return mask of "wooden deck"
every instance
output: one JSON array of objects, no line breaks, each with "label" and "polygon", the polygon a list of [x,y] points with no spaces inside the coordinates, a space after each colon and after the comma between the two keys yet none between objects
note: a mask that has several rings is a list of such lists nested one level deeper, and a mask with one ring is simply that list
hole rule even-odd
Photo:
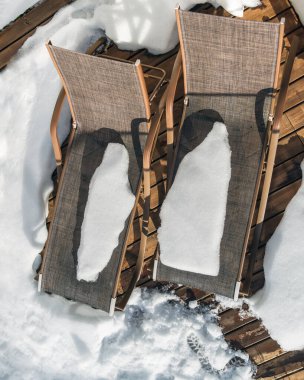
[{"label": "wooden deck", "polygon": [[[288,0],[263,0],[263,6],[255,9],[249,9],[245,11],[244,19],[271,22],[277,22],[281,17],[286,17],[286,27],[285,44],[288,48],[293,35],[299,35],[301,40],[289,87],[288,96],[284,114],[277,156],[263,231],[254,271],[254,279],[250,293],[254,293],[264,285],[263,259],[266,244],[283,216],[285,208],[298,189],[301,183],[301,173],[300,164],[304,157],[304,29]],[[283,352],[278,345],[270,336],[259,320],[252,317],[241,318],[237,310],[227,309],[220,312],[220,321],[226,340],[235,347],[246,350],[257,367],[257,378],[270,379],[288,379],[295,380],[304,379],[304,351],[290,352]],[[161,128],[153,158],[151,178],[152,185],[151,204],[151,217],[149,223],[149,232],[144,269],[140,282],[141,286],[155,287],[160,285],[151,281],[152,259],[157,243],[156,231],[159,225],[159,211],[165,195],[166,177],[166,147],[165,120],[162,120]],[[48,21],[59,8],[74,0],[46,0],[37,7],[0,32],[0,68],[4,67],[10,58],[30,35],[35,31],[36,27]],[[122,271],[118,297],[124,292],[134,268],[139,248],[140,229],[142,217],[142,201],[140,201],[132,229],[128,238],[128,249]],[[136,52],[122,51],[112,45],[105,54],[132,60],[141,59],[142,63],[158,66],[166,70],[169,80],[177,49],[163,55],[153,56],[142,50]],[[185,302],[197,298],[201,304],[214,304],[214,299],[212,295],[193,289],[171,285]],[[183,94],[182,81],[180,81],[175,102],[175,122],[180,120],[183,102]],[[214,10],[212,6],[198,6],[196,10],[231,17],[222,9]],[[51,220],[55,194],[50,197],[47,225]],[[283,54],[281,69],[287,55]],[[245,264],[244,276],[247,268]]]},{"label": "wooden deck", "polygon": [[54,15],[59,9],[76,0],[47,0],[39,1],[37,0],[37,4],[30,8],[14,21],[5,27],[0,32],[0,70],[5,67],[11,58],[15,55],[18,50],[31,35],[33,35],[37,28],[38,27],[49,22]]}]

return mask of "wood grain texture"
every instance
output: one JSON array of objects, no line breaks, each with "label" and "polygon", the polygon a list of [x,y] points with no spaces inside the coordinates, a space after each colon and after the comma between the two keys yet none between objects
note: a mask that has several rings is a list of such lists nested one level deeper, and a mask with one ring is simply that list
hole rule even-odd
[{"label": "wood grain texture", "polygon": [[30,9],[6,27],[0,31],[0,69],[6,66],[9,61],[16,53],[26,40],[32,35],[33,35],[37,27],[43,25],[49,21],[60,8],[76,0],[44,0],[44,1]]}]

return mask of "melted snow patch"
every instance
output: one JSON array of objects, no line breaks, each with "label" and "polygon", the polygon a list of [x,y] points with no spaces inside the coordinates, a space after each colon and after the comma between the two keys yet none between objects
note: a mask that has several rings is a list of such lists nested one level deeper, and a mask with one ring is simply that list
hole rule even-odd
[{"label": "melted snow patch", "polygon": [[[304,348],[304,279],[303,275],[304,259],[304,233],[304,182],[298,191],[287,207],[283,218],[272,237],[267,244],[264,262],[265,280],[265,287],[249,300],[253,309],[260,317],[273,338],[279,343],[284,350],[300,350]],[[304,171],[304,160],[301,165],[303,174]]]},{"label": "melted snow patch", "polygon": [[158,231],[158,237],[160,245],[162,264],[182,270],[214,276],[218,275],[220,259],[219,254],[225,219],[228,188],[231,175],[231,152],[228,140],[228,134],[226,126],[222,123],[216,122],[204,141],[192,151],[186,155],[180,164],[173,184],[162,206],[160,215],[161,219],[161,226]]},{"label": "melted snow patch", "polygon": [[108,263],[110,259],[114,249],[118,244],[120,234],[124,227],[125,222],[131,211],[134,205],[135,197],[131,190],[128,177],[129,155],[124,145],[116,143],[109,143],[104,154],[102,162],[93,175],[89,187],[89,193],[84,215],[81,232],[81,240],[78,252],[77,280],[96,281],[99,273],[103,270]]}]

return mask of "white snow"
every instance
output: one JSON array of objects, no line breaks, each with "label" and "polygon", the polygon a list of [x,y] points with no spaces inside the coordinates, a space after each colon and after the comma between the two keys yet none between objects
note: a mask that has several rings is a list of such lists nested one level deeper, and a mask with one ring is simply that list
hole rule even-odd
[{"label": "white snow", "polygon": [[[180,371],[186,373],[185,378],[201,378],[197,355],[185,349],[185,338],[194,325],[199,338],[208,344],[207,357],[214,356],[213,347],[219,347],[222,356],[231,355],[222,338],[205,338],[198,329],[207,326],[195,321],[197,309],[192,309],[190,318],[188,310],[166,301],[171,295],[155,295],[159,302],[144,292],[142,297],[137,291],[126,314],[116,312],[113,320],[103,316],[102,312],[77,303],[68,301],[60,297],[37,293],[37,284],[33,279],[31,268],[37,253],[42,250],[47,236],[45,221],[47,210],[47,198],[52,186],[51,174],[55,167],[49,134],[49,125],[54,105],[61,86],[59,79],[44,44],[49,38],[57,46],[84,52],[86,47],[99,37],[104,26],[99,17],[101,6],[113,6],[113,19],[115,15],[113,1],[108,0],[79,0],[59,11],[49,23],[38,28],[35,34],[29,38],[16,56],[0,74],[0,99],[1,121],[0,156],[0,317],[0,379],[48,379],[111,379],[127,377],[134,379],[141,368],[148,374],[147,379],[165,379],[158,369],[159,364],[169,378]],[[133,14],[124,21],[130,24],[130,30],[144,11],[143,4],[149,5],[145,17],[158,24],[149,26],[149,35],[153,40],[153,32],[162,30],[161,36],[172,42],[177,41],[176,34],[169,38],[165,35],[172,30],[175,1],[170,0],[171,8],[163,11],[170,12],[164,26],[160,24],[165,18],[152,16],[159,13],[159,2],[132,0],[135,5]],[[62,139],[66,136],[71,114],[65,108],[60,123],[59,134]],[[138,28],[134,36],[134,47],[144,46],[148,39],[142,38]],[[248,378],[248,365],[243,368],[236,368],[234,378]],[[140,308],[146,321],[138,328],[138,319],[132,311]],[[183,334],[176,338],[177,327],[183,326]],[[164,336],[160,357],[157,343]],[[210,374],[205,379],[218,378],[218,375]],[[15,1],[6,1],[10,8],[14,6]],[[121,345],[115,347],[116,339],[120,339]],[[155,351],[149,342],[155,342]],[[36,260],[33,267],[40,265]],[[245,2],[240,1],[240,9]],[[165,361],[159,363],[159,358]]]},{"label": "white snow", "polygon": [[304,25],[304,1],[302,0],[291,0],[291,2],[296,11],[300,18],[303,25]]},{"label": "white snow", "polygon": [[[120,48],[134,50],[142,48],[147,48],[151,53],[158,54],[162,53],[171,49],[177,44],[178,40],[175,14],[174,10],[177,4],[177,0],[131,0],[92,0],[90,6],[87,0],[78,0],[78,5],[80,3],[85,4],[84,8],[89,9],[93,17],[95,26],[106,31],[106,34],[117,43]],[[258,0],[179,0],[180,9],[191,9],[195,4],[206,3],[210,3],[217,7],[222,6],[229,12],[235,16],[242,17],[245,6],[256,7],[262,3]],[[2,22],[3,26],[13,19],[18,16],[18,12],[26,9],[32,4],[36,2],[35,0],[27,0],[22,3],[20,0],[0,0],[0,12],[3,8],[2,16],[0,16],[0,23]],[[78,17],[83,17],[80,8]]]},{"label": "white snow", "polygon": [[96,281],[99,273],[103,270],[108,263],[115,248],[118,244],[120,234],[124,227],[125,222],[131,211],[134,205],[135,197],[131,190],[128,177],[129,158],[127,150],[124,145],[116,143],[109,143],[104,154],[102,162],[93,175],[89,187],[89,192],[87,204],[85,209],[84,218],[81,229],[81,239],[78,254],[77,280]]},{"label": "white snow", "polygon": [[229,145],[227,127],[222,123],[216,122],[212,129],[202,143],[184,157],[180,164],[173,183],[162,206],[160,214],[161,220],[161,226],[158,231],[158,237],[161,255],[161,262],[166,265],[177,269],[214,276],[218,275],[220,259],[219,254],[225,219],[228,188],[231,174],[231,151]]},{"label": "white snow", "polygon": [[[108,331],[102,341],[99,356],[102,367],[102,373],[105,379],[156,379],[207,379],[251,379],[252,371],[247,355],[230,349],[224,339],[221,330],[216,321],[216,316],[210,311],[206,312],[201,307],[187,308],[173,293],[136,289],[125,312],[125,315],[116,313],[113,322],[108,324]],[[228,362],[235,356],[241,357],[244,361],[244,367],[229,368]],[[112,367],[109,363],[118,364],[118,368]]]},{"label": "white snow", "polygon": [[38,0],[0,0],[0,29],[1,29],[15,19],[29,8],[35,4]]},{"label": "white snow", "polygon": [[[285,350],[300,350],[304,348],[304,278],[303,273],[304,261],[304,184],[302,180],[301,188],[290,202],[280,223],[275,232],[267,244],[264,262],[265,280],[265,286],[249,301],[254,312],[260,316],[264,324],[272,336],[280,345]],[[301,165],[302,169],[302,173],[304,173],[304,160]]]},{"label": "white snow", "polygon": [[261,4],[259,0],[196,0],[152,0],[131,0],[109,0],[103,2],[96,10],[95,14],[99,20],[101,28],[105,29],[107,35],[117,43],[120,48],[134,50],[145,47],[148,48],[151,53],[156,54],[162,53],[171,49],[177,44],[178,40],[176,24],[176,19],[174,9],[178,2],[182,9],[190,9],[196,4],[209,2],[215,6],[222,5],[227,11],[236,16],[243,17],[244,6],[254,7]]}]

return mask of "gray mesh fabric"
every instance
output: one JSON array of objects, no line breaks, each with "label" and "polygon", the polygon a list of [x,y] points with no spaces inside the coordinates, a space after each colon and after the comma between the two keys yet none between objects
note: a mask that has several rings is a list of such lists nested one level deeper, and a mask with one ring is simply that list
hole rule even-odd
[{"label": "gray mesh fabric", "polygon": [[231,164],[232,170],[228,193],[225,225],[220,247],[220,270],[218,276],[210,276],[179,270],[161,264],[161,246],[160,250],[160,260],[157,272],[157,279],[178,283],[227,296],[233,297],[246,234],[250,224],[250,211],[253,203],[255,187],[258,180],[267,132],[267,119],[269,114],[279,45],[279,24],[254,22],[182,11],[180,13],[183,44],[184,44],[187,91],[189,102],[184,123],[181,129],[174,169],[175,174],[184,156],[202,142],[212,128],[214,121],[221,121],[227,126],[230,147],[232,151]]}]

